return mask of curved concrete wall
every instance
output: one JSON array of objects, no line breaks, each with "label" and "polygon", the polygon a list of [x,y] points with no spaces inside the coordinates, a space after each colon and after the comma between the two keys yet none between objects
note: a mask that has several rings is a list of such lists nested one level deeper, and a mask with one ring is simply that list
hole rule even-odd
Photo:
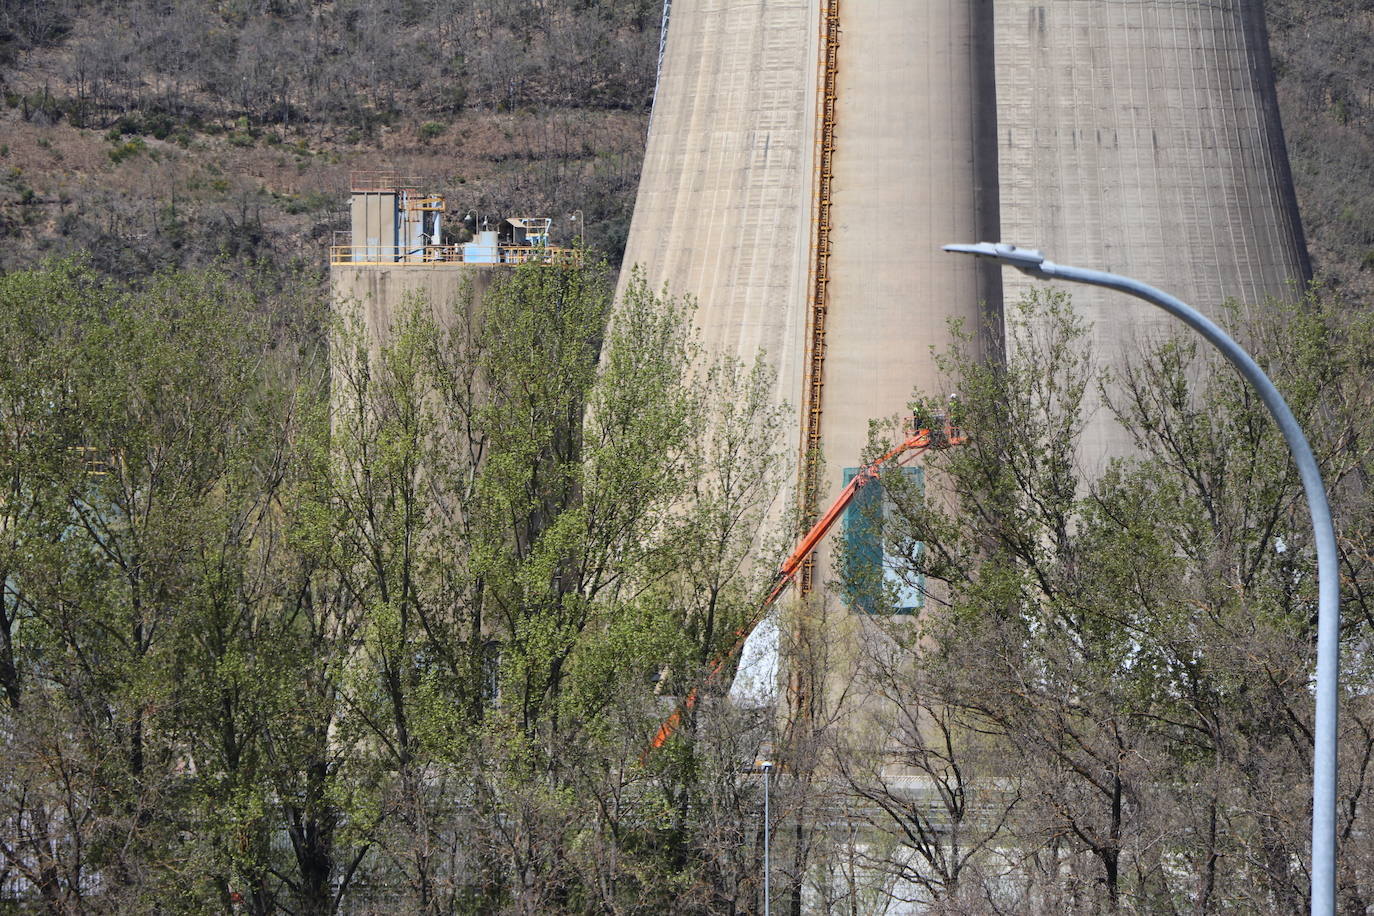
[{"label": "curved concrete wall", "polygon": [[[928,348],[943,345],[951,317],[979,326],[981,299],[1001,306],[997,273],[938,253],[942,241],[996,235],[996,177],[990,0],[842,0],[840,18],[828,323],[821,433],[827,471],[821,505],[839,491],[843,467],[856,465],[866,442],[869,418],[903,413],[915,387],[938,388]],[[625,264],[643,267],[651,284],[698,298],[697,320],[707,350],[751,358],[762,347],[779,374],[777,399],[793,406],[800,441],[811,285],[821,12],[819,0],[675,0]]]},{"label": "curved concrete wall", "polygon": [[643,268],[651,286],[698,298],[697,324],[708,352],[735,354],[748,362],[762,348],[778,371],[776,399],[800,411],[806,313],[804,304],[811,195],[810,191],[817,33],[813,0],[675,0],[621,280],[622,290],[633,264]]},{"label": "curved concrete wall", "polygon": [[[1003,240],[1042,248],[1053,260],[1126,274],[1164,288],[1209,314],[1228,298],[1259,304],[1268,296],[1287,297],[1310,276],[1279,123],[1260,0],[1212,0],[1206,3],[1159,0],[1002,0],[996,4],[997,123]],[[1093,324],[1097,360],[1109,365],[1144,342],[1177,329],[1163,313],[1117,294],[1079,286],[1072,289],[1076,306]],[[1130,444],[1104,409],[1088,423],[1082,456],[1090,472],[1108,455],[1127,453]],[[1007,271],[1008,302],[1034,282]]]},{"label": "curved concrete wall", "polygon": [[[869,419],[904,413],[914,390],[946,395],[930,351],[947,347],[949,321],[959,319],[970,332],[1000,315],[1000,275],[978,262],[944,255],[939,246],[954,238],[995,236],[997,180],[990,127],[994,117],[990,0],[850,0],[841,6],[837,96],[830,300],[821,431],[828,487],[822,488],[822,506],[841,489],[843,468],[856,466],[867,439]],[[985,314],[979,303],[992,303],[992,316]]]},{"label": "curved concrete wall", "polygon": [[[1122,272],[1165,287],[1207,312],[1230,297],[1249,302],[1289,295],[1309,274],[1275,102],[1260,0],[840,0],[830,272],[821,434],[827,469],[821,504],[838,490],[844,468],[857,465],[870,419],[901,412],[914,388],[940,392],[928,349],[943,346],[950,317],[976,325],[1022,293],[1033,281],[993,269],[937,252],[943,242],[999,239],[1038,246],[1060,261]],[[777,397],[792,404],[801,430],[814,221],[813,195],[821,0],[675,0],[626,262],[643,266],[651,282],[699,297],[698,321],[708,350],[750,357],[762,346],[780,373]],[[1074,299],[1094,327],[1095,352],[1108,365],[1148,339],[1174,330],[1165,317],[1143,304],[1079,286]],[[1106,410],[1089,421],[1082,452],[1087,471],[1130,446]]]}]

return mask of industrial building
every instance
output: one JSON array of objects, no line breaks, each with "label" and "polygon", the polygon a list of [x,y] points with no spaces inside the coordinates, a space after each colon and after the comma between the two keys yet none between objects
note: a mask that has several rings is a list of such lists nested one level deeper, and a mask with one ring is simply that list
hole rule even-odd
[{"label": "industrial building", "polygon": [[358,308],[364,327],[378,339],[385,337],[406,296],[423,295],[443,318],[467,289],[477,302],[498,271],[522,264],[573,265],[581,262],[581,251],[550,245],[550,217],[482,218],[472,212],[449,220],[447,198],[427,190],[429,181],[388,171],[364,171],[351,174],[350,231],[337,233],[330,250],[331,299],[335,308]]},{"label": "industrial building", "polygon": [[[653,112],[621,284],[637,266],[651,286],[696,298],[698,329],[706,351],[750,360],[761,350],[777,373],[773,399],[793,409],[798,496],[809,519],[854,476],[873,419],[902,415],[914,390],[945,395],[932,353],[947,346],[951,321],[976,334],[989,356],[1001,345],[1004,305],[1020,296],[1030,281],[989,264],[940,253],[944,242],[1003,240],[1041,248],[1058,261],[1125,273],[1167,289],[1213,315],[1228,298],[1250,303],[1294,295],[1310,274],[1279,122],[1260,0],[1201,3],[1148,0],[675,0],[670,4]],[[479,300],[494,271],[522,262],[572,263],[579,253],[549,246],[549,219],[460,217],[416,179],[385,173],[355,173],[352,183],[352,230],[330,249],[334,301],[358,303],[370,330],[384,334],[404,295],[421,290],[440,309],[469,284]],[[1107,366],[1171,329],[1162,315],[1097,290],[1074,289],[1076,307],[1092,325],[1095,357]],[[1090,416],[1079,456],[1086,474],[1131,447],[1107,410]],[[800,575],[801,592],[834,578],[824,548]]]}]

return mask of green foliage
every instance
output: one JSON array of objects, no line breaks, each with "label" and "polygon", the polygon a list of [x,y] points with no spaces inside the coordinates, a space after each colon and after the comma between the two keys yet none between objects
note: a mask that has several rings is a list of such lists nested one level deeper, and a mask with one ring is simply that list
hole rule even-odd
[{"label": "green foliage", "polygon": [[[886,727],[906,735],[905,758],[935,781],[978,793],[976,808],[1003,812],[991,820],[967,818],[961,805],[944,809],[970,832],[963,841],[896,839],[913,854],[938,854],[965,871],[931,867],[918,881],[932,901],[953,900],[977,886],[983,907],[1000,898],[997,857],[980,857],[978,843],[1009,847],[1052,864],[1039,875],[1028,872],[1017,908],[1061,909],[1090,883],[1094,908],[1154,912],[1197,898],[1236,900],[1255,910],[1301,910],[1306,891],[1305,830],[1292,826],[1310,802],[1310,723],[1316,589],[1309,523],[1286,447],[1261,403],[1238,375],[1186,338],[1165,340],[1111,376],[1095,371],[1083,324],[1060,293],[1029,295],[1007,321],[1009,357],[1004,364],[981,363],[967,337],[944,362],[959,387],[958,418],[970,441],[926,460],[937,492],[893,491],[898,510],[885,525],[890,556],[903,558],[908,579],[923,573],[947,613],[932,616],[914,635],[893,630],[899,651],[873,662],[883,678],[919,670],[918,698],[900,700]],[[1345,544],[1365,544],[1370,517],[1361,478],[1373,457],[1360,419],[1370,407],[1370,320],[1317,293],[1298,305],[1231,311],[1229,318],[1269,370],[1313,440],[1336,502]],[[1110,409],[1135,439],[1137,452],[1086,478],[1079,432],[1088,409]],[[1347,740],[1355,757],[1367,753],[1369,673],[1361,664],[1346,675]],[[1361,618],[1367,563],[1355,547],[1346,560],[1346,614]],[[1362,625],[1345,629],[1347,652],[1363,658],[1369,638]],[[962,739],[903,722],[958,722]],[[1351,878],[1342,893],[1361,900],[1365,877]],[[1351,798],[1363,793],[1364,773],[1344,785]],[[1363,813],[1354,805],[1342,817],[1354,832]],[[872,793],[871,777],[853,770],[853,785]],[[1344,854],[1364,863],[1363,845],[1352,841]],[[893,813],[893,829],[911,822]]]},{"label": "green foliage", "polygon": [[6,860],[20,905],[46,898],[122,912],[202,912],[228,908],[235,895],[253,912],[328,912],[340,900],[384,900],[402,910],[671,908],[674,894],[747,895],[748,853],[695,857],[752,810],[718,797],[766,723],[745,714],[693,724],[649,766],[639,760],[665,708],[654,687],[690,683],[756,605],[762,584],[752,547],[774,496],[783,415],[767,403],[773,380],[763,368],[704,363],[690,342],[688,308],[635,282],[613,311],[605,267],[571,270],[530,264],[503,277],[477,302],[408,303],[384,335],[341,314],[329,334],[328,361],[306,304],[285,315],[264,305],[255,286],[218,271],[162,274],[134,287],[102,280],[86,265],[60,263],[0,277],[0,328],[13,345],[0,365],[0,577],[6,584],[0,627],[0,718],[12,770],[0,780],[6,836],[36,824]]},{"label": "green foliage", "polygon": [[291,196],[286,199],[283,205],[283,211],[292,214],[316,213],[328,210],[334,206],[334,198],[330,195],[312,191],[304,194]]},{"label": "green foliage", "polygon": [[[0,782],[6,834],[29,837],[7,861],[21,906],[46,898],[124,912],[217,910],[238,894],[251,911],[327,912],[340,901],[414,911],[656,912],[754,905],[758,783],[738,772],[776,725],[771,710],[732,709],[708,688],[662,752],[643,754],[658,722],[754,615],[775,560],[760,533],[783,515],[776,501],[791,438],[765,365],[706,360],[690,337],[690,306],[632,280],[614,305],[606,270],[527,265],[451,302],[409,301],[383,331],[344,307],[323,342],[313,311],[267,308],[256,282],[218,271],[162,274],[134,287],[101,279],[84,264],[57,263],[0,277],[0,331],[11,344],[0,364],[0,717],[11,769]],[[926,455],[924,487],[893,476],[879,525],[898,574],[930,586],[924,618],[865,617],[853,691],[884,699],[840,708],[846,729],[812,745],[843,787],[823,789],[787,773],[780,810],[865,817],[866,870],[850,872],[849,900],[884,891],[859,879],[889,869],[933,906],[1058,910],[1074,905],[1158,912],[1206,892],[1258,910],[1302,908],[1304,833],[1290,822],[1305,807],[1314,574],[1298,481],[1262,408],[1239,380],[1180,339],[1107,378],[1095,372],[1084,326],[1061,294],[1029,298],[1009,321],[1007,362],[980,363],[968,337],[944,359],[961,392],[953,411],[969,442]],[[1367,489],[1374,321],[1318,294],[1297,308],[1269,308],[1242,326],[1312,435],[1337,499],[1347,594],[1343,841],[1346,899],[1359,899],[1367,873],[1359,760],[1372,752],[1366,600],[1374,514]],[[1111,409],[1136,437],[1138,453],[1085,480],[1076,436],[1089,409]],[[891,790],[892,766],[929,781],[933,807],[912,808]],[[835,895],[844,838],[802,837],[827,845],[810,873]]]},{"label": "green foliage", "polygon": [[[356,648],[340,678],[346,699],[335,733],[349,736],[380,780],[377,811],[398,810],[404,819],[442,817],[444,841],[482,867],[455,896],[481,909],[528,900],[577,911],[642,897],[663,884],[664,807],[647,771],[630,770],[663,713],[651,694],[655,677],[670,669],[674,680],[693,677],[704,659],[723,645],[758,592],[746,562],[778,469],[778,412],[765,406],[771,381],[762,369],[697,368],[684,306],[633,282],[612,313],[605,267],[569,271],[530,264],[500,277],[476,305],[469,293],[450,303],[409,302],[384,338],[347,314],[334,336],[334,397],[328,481],[311,513],[313,538],[349,601],[359,609]],[[398,889],[435,881],[437,863],[417,860],[398,838],[385,851],[402,871]],[[735,461],[718,489],[702,461],[727,452]],[[692,833],[680,820],[669,832],[668,850],[681,857]],[[425,780],[451,785],[467,808],[431,794]],[[510,824],[541,838],[538,850],[510,841]],[[616,799],[613,809],[588,807],[596,797]],[[698,791],[671,776],[683,798]],[[610,841],[615,868],[602,858]]]},{"label": "green foliage", "polygon": [[[69,263],[0,280],[8,328],[31,370],[5,372],[4,411],[15,420],[3,459],[10,490],[3,506],[27,524],[7,524],[4,556],[7,734],[29,751],[3,789],[15,815],[54,826],[47,811],[65,810],[78,833],[43,834],[33,840],[53,844],[31,861],[57,871],[28,873],[31,887],[67,899],[99,875],[111,875],[107,900],[115,908],[135,912],[158,902],[193,913],[216,896],[213,881],[238,883],[254,848],[267,849],[271,827],[257,814],[271,785],[262,764],[264,713],[278,703],[290,650],[290,620],[262,578],[265,546],[272,541],[294,396],[281,375],[303,368],[272,349],[269,329],[244,286],[222,274],[162,275],[135,289],[116,287]],[[192,840],[179,856],[160,854],[180,835]],[[69,766],[82,770],[82,781],[73,783]]]},{"label": "green foliage", "polygon": [[128,159],[139,155],[147,151],[147,144],[139,137],[134,137],[126,141],[117,143],[112,149],[108,150],[107,154],[112,162],[117,165]]}]

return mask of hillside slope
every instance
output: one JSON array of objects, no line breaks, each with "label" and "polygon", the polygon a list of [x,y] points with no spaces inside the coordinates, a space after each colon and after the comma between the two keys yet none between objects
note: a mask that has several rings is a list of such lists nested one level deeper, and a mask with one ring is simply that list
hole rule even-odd
[{"label": "hillside slope", "polygon": [[575,209],[585,210],[589,241],[616,256],[628,222],[650,102],[660,27],[659,0],[524,3],[447,0],[435,3],[285,0],[228,3],[209,0],[32,3],[4,0],[0,4],[0,131],[0,267],[13,268],[47,254],[89,250],[99,268],[122,276],[222,257],[317,267],[333,230],[344,228],[348,171],[389,168],[425,177],[450,194],[453,206],[484,213],[540,213],[559,219]]},{"label": "hillside slope", "polygon": [[1321,5],[1294,0],[1266,0],[1271,44],[1290,159],[1309,248],[1317,275],[1366,300],[1374,290],[1374,53],[1374,6],[1358,0],[1332,0]]},{"label": "hillside slope", "polygon": [[[0,0],[0,270],[30,263],[47,254],[88,251],[100,269],[125,276],[224,257],[318,271],[333,230],[344,228],[348,171],[389,167],[430,178],[463,210],[554,216],[561,241],[571,237],[570,212],[585,210],[589,241],[618,261],[633,202],[654,80],[662,0],[463,0],[364,2],[360,0],[63,0],[47,3]],[[1266,0],[1278,88],[1300,205],[1317,274],[1363,298],[1374,289],[1374,54],[1374,10],[1358,0],[1308,4],[1295,0]]]}]

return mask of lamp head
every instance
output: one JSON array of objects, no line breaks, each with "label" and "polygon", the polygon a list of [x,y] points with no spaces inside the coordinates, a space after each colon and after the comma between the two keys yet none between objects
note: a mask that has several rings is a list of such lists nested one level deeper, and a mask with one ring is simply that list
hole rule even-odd
[{"label": "lamp head", "polygon": [[1046,258],[1039,250],[1019,247],[1013,244],[984,242],[975,244],[949,244],[942,247],[945,252],[969,254],[980,257],[988,257],[1038,278],[1043,278],[1049,276],[1042,267],[1046,262]]}]

